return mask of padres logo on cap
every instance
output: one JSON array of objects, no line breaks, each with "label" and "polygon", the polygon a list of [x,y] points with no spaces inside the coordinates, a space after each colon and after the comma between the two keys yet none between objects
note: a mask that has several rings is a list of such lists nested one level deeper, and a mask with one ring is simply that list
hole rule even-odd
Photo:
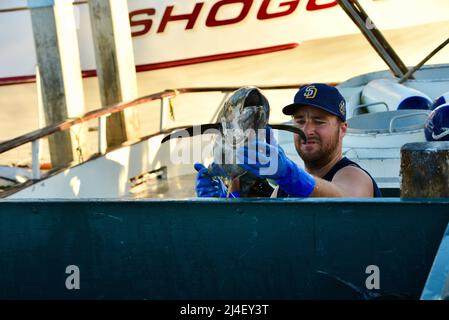
[{"label": "padres logo on cap", "polygon": [[346,103],[342,100],[339,105],[339,109],[341,114],[344,115],[345,115],[346,111],[345,104]]},{"label": "padres logo on cap", "polygon": [[317,89],[315,86],[307,86],[304,93],[304,97],[307,99],[311,99],[315,98],[318,90]]}]

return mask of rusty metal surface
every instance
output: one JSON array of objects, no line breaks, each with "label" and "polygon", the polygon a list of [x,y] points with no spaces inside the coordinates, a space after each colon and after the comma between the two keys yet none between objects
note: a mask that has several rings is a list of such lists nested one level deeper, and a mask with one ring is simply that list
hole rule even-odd
[{"label": "rusty metal surface", "polygon": [[418,198],[449,197],[449,142],[428,142],[426,143],[411,143],[404,145],[401,149],[401,197],[408,198]]}]

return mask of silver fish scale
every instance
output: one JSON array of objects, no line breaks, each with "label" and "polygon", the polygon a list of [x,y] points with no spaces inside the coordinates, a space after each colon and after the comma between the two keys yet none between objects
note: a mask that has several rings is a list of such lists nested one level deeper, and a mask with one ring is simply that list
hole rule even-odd
[{"label": "silver fish scale", "polygon": [[[257,129],[265,129],[268,123],[270,108],[267,100],[258,88],[254,87],[244,87],[233,92],[229,99],[228,99],[218,117],[222,125],[222,135],[216,137],[213,148],[214,162],[220,166],[222,170],[222,175],[227,178],[233,179],[245,173],[245,170],[240,167],[236,162],[236,150],[247,142],[249,136]],[[217,173],[217,167],[209,168],[213,173]]]}]

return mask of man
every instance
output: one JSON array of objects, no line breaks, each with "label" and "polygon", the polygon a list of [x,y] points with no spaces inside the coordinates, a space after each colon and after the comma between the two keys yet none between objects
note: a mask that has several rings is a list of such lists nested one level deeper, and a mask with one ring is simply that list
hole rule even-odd
[{"label": "man", "polygon": [[[303,143],[298,135],[294,136],[295,148],[305,163],[305,170],[289,159],[274,138],[269,127],[270,137],[269,142],[252,140],[249,146],[240,148],[237,153],[237,158],[244,169],[259,177],[273,179],[280,186],[277,196],[304,197],[381,197],[380,191],[376,183],[368,173],[355,163],[342,156],[343,139],[347,131],[346,114],[346,103],[343,97],[336,88],[323,84],[311,84],[300,89],[294,97],[294,103],[283,108],[283,113],[292,116],[293,123],[305,132],[307,142]],[[216,180],[206,174],[203,168],[196,163],[195,167],[199,172],[197,178],[197,195],[202,196],[215,196],[222,197],[227,190],[220,180]],[[276,166],[275,170],[268,170],[271,164]]]}]

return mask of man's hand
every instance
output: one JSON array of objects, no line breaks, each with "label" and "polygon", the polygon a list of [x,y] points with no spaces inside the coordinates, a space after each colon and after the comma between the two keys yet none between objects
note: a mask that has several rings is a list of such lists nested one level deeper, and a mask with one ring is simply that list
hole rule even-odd
[{"label": "man's hand", "polygon": [[[211,197],[226,198],[228,194],[228,190],[221,179],[217,177],[213,177],[209,172],[209,171],[204,165],[199,163],[195,163],[194,167],[197,172],[196,183],[196,192],[198,197]],[[235,192],[234,193],[230,193],[230,197],[237,198],[239,193]]]},{"label": "man's hand", "polygon": [[269,143],[254,139],[250,141],[248,147],[241,147],[237,152],[237,159],[241,167],[259,177],[274,179],[282,189],[292,196],[301,197],[308,197],[313,191],[315,187],[315,178],[306,172],[285,155],[284,150],[280,147],[275,139],[271,127],[266,127],[269,134]]}]

